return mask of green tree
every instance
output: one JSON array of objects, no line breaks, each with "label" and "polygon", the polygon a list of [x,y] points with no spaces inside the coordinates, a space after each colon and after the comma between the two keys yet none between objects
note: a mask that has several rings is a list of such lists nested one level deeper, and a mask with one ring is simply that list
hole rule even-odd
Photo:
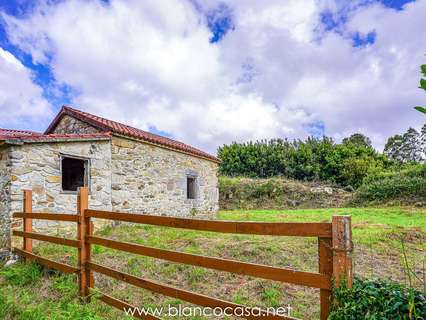
[{"label": "green tree", "polygon": [[345,144],[353,144],[359,147],[363,147],[368,148],[372,147],[371,139],[364,135],[360,133],[357,133],[353,134],[349,137],[343,139],[342,143]]},{"label": "green tree", "polygon": [[421,130],[419,139],[418,140],[418,146],[419,158],[420,162],[426,162],[426,124],[424,124]]},{"label": "green tree", "polygon": [[[354,187],[360,185],[364,177],[369,170],[369,166],[368,165],[373,163],[372,159],[378,159],[382,161],[381,157],[377,153],[374,148],[352,143],[343,143],[335,146],[334,150],[327,155],[327,164],[324,169],[325,174],[328,180],[335,182],[342,185],[350,185]],[[364,159],[361,161],[354,161],[357,159]],[[352,164],[354,167],[350,168]]]},{"label": "green tree", "polygon": [[398,161],[402,163],[411,162],[424,162],[426,159],[426,123],[421,129],[420,133],[413,128],[409,128],[403,135],[395,135],[389,138],[386,144],[383,152],[389,159]]},{"label": "green tree", "polygon": [[[420,88],[426,91],[426,79],[422,78],[420,80]],[[426,114],[426,109],[425,107],[417,106],[415,109],[425,114]],[[422,65],[421,68],[421,72],[425,78],[426,76],[426,65]]]},{"label": "green tree", "polygon": [[393,136],[388,138],[387,142],[384,149],[384,154],[390,159],[395,160],[401,162],[403,161],[403,156],[401,151],[401,147],[403,142],[403,136],[401,135],[395,135]]},{"label": "green tree", "polygon": [[420,137],[420,135],[415,129],[411,128],[409,128],[405,134],[403,136],[401,148],[402,157],[402,161],[405,162],[419,162],[420,158],[418,146],[418,141]]},{"label": "green tree", "polygon": [[344,180],[346,185],[350,185],[355,188],[358,188],[362,183],[365,177],[371,173],[375,172],[379,172],[383,171],[383,163],[380,159],[373,156],[366,155],[361,157],[352,157],[347,159],[343,162],[343,166],[340,175],[342,180]]}]

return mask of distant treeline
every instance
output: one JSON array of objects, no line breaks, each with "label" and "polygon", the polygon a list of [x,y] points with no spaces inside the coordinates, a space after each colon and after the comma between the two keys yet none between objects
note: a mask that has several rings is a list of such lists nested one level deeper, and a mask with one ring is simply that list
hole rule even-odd
[{"label": "distant treeline", "polygon": [[[229,176],[264,177],[281,176],[293,179],[308,181],[317,180],[329,181],[346,187],[358,188],[367,176],[376,176],[382,173],[399,171],[412,163],[411,159],[403,159],[402,152],[398,152],[398,157],[393,157],[388,151],[386,155],[376,151],[372,146],[369,138],[361,134],[355,134],[347,138],[343,139],[342,143],[336,143],[329,137],[317,138],[311,137],[304,141],[300,140],[275,139],[252,142],[240,143],[235,142],[229,145],[224,145],[218,149],[218,156],[221,160],[220,173]],[[407,154],[413,154],[412,150],[399,139],[392,138],[404,149],[410,150]],[[387,146],[389,151],[392,142],[388,142]],[[413,141],[412,135],[406,137]],[[392,150],[402,150],[396,147]],[[416,143],[420,140],[417,136]]]}]

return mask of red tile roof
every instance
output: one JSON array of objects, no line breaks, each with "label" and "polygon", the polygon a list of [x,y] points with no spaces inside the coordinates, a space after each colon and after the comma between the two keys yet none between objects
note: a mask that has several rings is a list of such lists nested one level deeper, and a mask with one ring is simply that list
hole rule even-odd
[{"label": "red tile roof", "polygon": [[0,128],[0,137],[15,137],[26,136],[30,136],[43,135],[40,133],[35,132],[31,131],[23,130],[7,129],[4,129]]},{"label": "red tile roof", "polygon": [[199,157],[205,158],[219,163],[219,159],[207,153],[183,143],[158,135],[123,124],[115,121],[110,120],[85,112],[67,106],[63,106],[61,110],[49,126],[45,133],[46,134],[51,134],[63,116],[68,115],[93,126],[105,132],[108,132],[134,138],[151,143],[193,155]]},{"label": "red tile roof", "polygon": [[112,137],[110,133],[88,134],[43,134],[34,132],[4,129],[0,129],[0,141],[6,141],[18,143],[20,142],[25,143],[47,142],[60,141],[79,141],[84,140],[88,141],[95,140],[108,140]]},{"label": "red tile roof", "polygon": [[27,136],[18,138],[26,143],[35,142],[42,142],[65,141],[79,141],[84,140],[82,141],[104,140],[108,140],[111,138],[111,134],[107,132],[108,133],[88,134],[45,134],[33,136]]}]

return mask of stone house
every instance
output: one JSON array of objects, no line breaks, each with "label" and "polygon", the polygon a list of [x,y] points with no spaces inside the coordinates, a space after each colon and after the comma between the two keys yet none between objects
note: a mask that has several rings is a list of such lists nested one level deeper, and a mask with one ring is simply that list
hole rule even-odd
[{"label": "stone house", "polygon": [[[218,158],[183,143],[68,107],[63,107],[43,134],[26,131],[0,129],[0,248],[10,247],[10,230],[18,221],[12,221],[11,212],[22,211],[22,189],[33,189],[33,210],[42,212],[67,213],[76,212],[76,196],[78,186],[88,186],[90,191],[90,208],[115,211],[180,216],[214,214],[218,209]],[[53,222],[34,220],[34,229],[51,228]]]}]

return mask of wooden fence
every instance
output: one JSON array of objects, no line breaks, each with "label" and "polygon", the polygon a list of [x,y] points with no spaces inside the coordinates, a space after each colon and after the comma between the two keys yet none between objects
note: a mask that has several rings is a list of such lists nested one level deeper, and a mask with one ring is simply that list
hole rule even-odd
[{"label": "wooden fence", "polygon": [[[245,306],[199,294],[135,276],[91,262],[91,248],[93,244],[127,252],[185,264],[283,282],[320,289],[320,314],[321,320],[327,319],[331,303],[331,288],[332,278],[337,285],[345,281],[352,286],[352,261],[351,220],[350,216],[333,216],[331,223],[286,223],[201,220],[171,217],[101,211],[88,209],[89,205],[88,188],[80,188],[77,200],[77,214],[32,213],[32,191],[24,190],[23,212],[13,213],[14,218],[23,218],[23,231],[14,230],[12,235],[23,237],[23,249],[14,248],[15,252],[27,260],[35,261],[47,267],[56,269],[66,273],[76,273],[79,277],[79,293],[83,300],[88,299],[91,290],[95,285],[93,273],[96,272],[154,292],[205,307],[220,307],[234,310]],[[177,228],[225,233],[281,236],[318,237],[318,251],[319,269],[318,273],[300,271],[232,260],[204,256],[155,248],[137,244],[121,242],[92,235],[94,227],[91,218],[104,219]],[[32,239],[78,248],[78,266],[76,267],[50,260],[34,254],[32,250]],[[77,226],[77,239],[67,239],[32,232],[32,219],[37,219],[75,222]],[[100,298],[103,302],[122,310],[133,306],[101,292]],[[282,317],[263,314],[262,318],[275,319],[296,319],[289,317]],[[145,319],[160,319],[153,315],[136,316]],[[246,319],[253,319],[252,315]]]}]

